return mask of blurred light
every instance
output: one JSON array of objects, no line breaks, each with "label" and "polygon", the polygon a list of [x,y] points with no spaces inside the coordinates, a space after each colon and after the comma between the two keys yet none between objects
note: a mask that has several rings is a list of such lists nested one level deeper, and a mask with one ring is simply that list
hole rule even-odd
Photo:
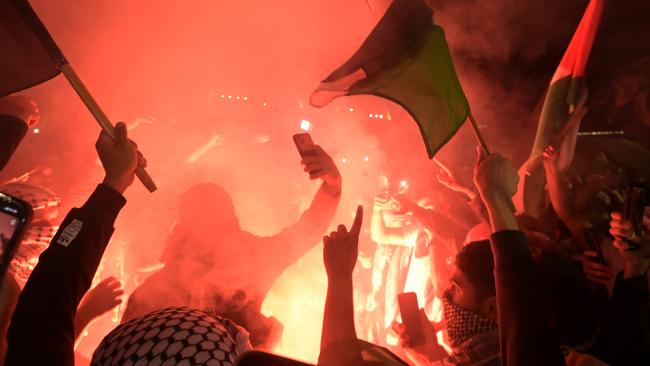
[{"label": "blurred light", "polygon": [[230,95],[227,96],[228,99],[232,99],[232,96]]},{"label": "blurred light", "polygon": [[260,144],[264,144],[270,142],[271,138],[270,135],[257,135],[255,138],[256,142]]},{"label": "blurred light", "polygon": [[38,128],[34,128],[33,131],[34,134],[38,134],[40,131],[40,129]]},{"label": "blurred light", "polygon": [[363,158],[365,162],[368,162],[369,161],[369,157],[368,156],[364,156],[364,158]]},{"label": "blurred light", "polygon": [[374,114],[374,118],[379,118],[379,115],[378,114]]},{"label": "blurred light", "polygon": [[353,106],[352,108],[351,106],[349,109],[349,112],[353,112],[354,110]]},{"label": "blurred light", "polygon": [[248,100],[247,96],[245,96],[244,95],[243,100],[247,101],[245,100]]},{"label": "blurred light", "polygon": [[383,114],[380,114],[379,117],[381,119],[385,118],[384,117]]},{"label": "blurred light", "polygon": [[220,98],[223,99],[225,98],[225,95],[221,95]]},{"label": "blurred light", "polygon": [[303,119],[300,123],[300,128],[305,131],[310,131],[311,129],[311,122]]},{"label": "blurred light", "polygon": [[343,164],[347,163],[347,159],[346,158],[342,158],[341,161]]},{"label": "blurred light", "polygon": [[373,118],[373,115],[371,114],[369,114],[369,118]]},{"label": "blurred light", "polygon": [[265,102],[264,101],[263,106],[267,106],[267,103]]},{"label": "blurred light", "polygon": [[400,183],[400,187],[404,189],[408,188],[408,182],[406,180],[402,180]]},{"label": "blurred light", "polygon": [[240,96],[236,96],[236,99],[239,100],[240,98]]}]

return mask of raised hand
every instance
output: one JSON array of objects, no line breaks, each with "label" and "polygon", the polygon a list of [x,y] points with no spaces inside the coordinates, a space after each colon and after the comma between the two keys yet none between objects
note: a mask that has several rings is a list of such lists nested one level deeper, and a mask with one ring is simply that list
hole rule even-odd
[{"label": "raised hand", "polygon": [[481,147],[478,147],[478,160],[475,166],[474,175],[475,183],[484,199],[488,196],[498,196],[509,199],[516,193],[519,181],[519,177],[516,169],[511,161],[500,154],[496,153],[487,155]]},{"label": "raised hand", "polygon": [[104,314],[122,303],[122,296],[124,293],[121,283],[114,277],[109,277],[87,292],[87,293],[82,300],[79,307],[90,320]]},{"label": "raised hand", "polygon": [[650,264],[650,235],[635,233],[631,222],[624,220],[620,212],[611,212],[610,233],[615,239],[613,243],[625,259],[626,265],[630,265],[637,268],[639,273],[645,272]]},{"label": "raised hand", "polygon": [[118,122],[114,129],[114,133],[115,139],[112,139],[106,132],[102,131],[95,145],[106,174],[104,184],[108,185],[120,193],[122,193],[133,183],[135,170],[138,166],[146,167],[146,161],[140,152],[138,152],[136,144],[132,141],[128,139],[126,125],[122,122]]},{"label": "raised hand", "polygon": [[542,157],[545,164],[553,166],[557,166],[557,165],[559,161],[559,154],[556,150],[556,148],[551,145],[549,145],[542,153]]},{"label": "raised hand", "polygon": [[358,256],[358,241],[363,219],[363,206],[358,206],[355,218],[349,232],[344,225],[339,225],[338,230],[330,233],[330,235],[323,238],[324,248],[324,253],[323,255],[325,267],[329,279],[342,278],[351,278]]},{"label": "raised hand", "polygon": [[339,170],[331,157],[318,145],[314,145],[311,149],[307,150],[305,155],[301,161],[301,163],[304,167],[304,171],[307,172],[312,180],[318,179],[322,179],[324,183],[340,191],[342,184],[342,179]]},{"label": "raised hand", "polygon": [[31,98],[24,95],[11,95],[0,98],[0,114],[14,116],[20,119],[27,124],[30,128],[35,126],[40,119],[40,111],[35,101]]}]

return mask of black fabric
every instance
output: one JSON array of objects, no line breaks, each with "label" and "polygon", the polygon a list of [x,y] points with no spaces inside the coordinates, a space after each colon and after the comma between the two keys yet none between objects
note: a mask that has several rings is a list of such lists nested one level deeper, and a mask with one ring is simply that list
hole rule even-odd
[{"label": "black fabric", "polygon": [[8,115],[0,115],[0,171],[4,168],[17,148],[19,144],[25,136],[28,128],[27,124],[17,117]]},{"label": "black fabric", "polygon": [[312,365],[275,355],[257,351],[249,352],[242,356],[238,362],[236,366],[314,366]]},{"label": "black fabric", "polygon": [[8,95],[41,83],[54,77],[60,73],[58,66],[67,62],[46,29],[32,9],[28,1],[24,0],[6,0],[0,2],[0,55],[0,96]]},{"label": "black fabric", "polygon": [[494,272],[495,276],[501,357],[501,365],[518,366],[544,366],[565,365],[564,358],[557,338],[549,324],[548,304],[541,277],[531,255],[526,237],[522,232],[506,230],[492,234],[490,238],[495,264]]},{"label": "black fabric", "polygon": [[603,324],[603,331],[597,343],[589,353],[613,366],[634,365],[650,365],[650,296],[647,273],[641,276],[625,279],[622,272],[617,275],[608,312]]},{"label": "black fabric", "polygon": [[48,248],[42,254],[37,265],[26,284],[15,310],[8,333],[8,350],[6,365],[74,365],[74,317],[80,301],[89,288],[107,244],[113,232],[113,225],[118,213],[126,202],[122,195],[105,185],[99,185],[84,205],[80,208],[72,209],[63,222]]}]

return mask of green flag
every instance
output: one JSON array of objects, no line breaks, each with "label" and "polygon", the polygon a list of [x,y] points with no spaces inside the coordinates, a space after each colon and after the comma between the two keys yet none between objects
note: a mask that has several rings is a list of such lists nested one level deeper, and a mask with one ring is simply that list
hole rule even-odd
[{"label": "green flag", "polygon": [[311,95],[310,102],[314,107],[323,107],[338,96],[368,94],[386,98],[402,106],[418,124],[430,159],[454,135],[470,114],[470,108],[455,71],[443,30],[432,22],[432,10],[421,0],[394,0],[380,21],[357,51],[349,60],[327,77]]}]

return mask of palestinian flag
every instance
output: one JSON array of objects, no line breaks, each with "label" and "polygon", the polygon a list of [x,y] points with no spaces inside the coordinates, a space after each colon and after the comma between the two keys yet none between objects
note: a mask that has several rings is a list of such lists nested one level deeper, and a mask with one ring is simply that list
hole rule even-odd
[{"label": "palestinian flag", "polygon": [[[545,178],[542,165],[538,164],[533,168],[534,163],[549,145],[562,144],[560,158],[560,168],[565,170],[571,162],[574,153],[579,123],[569,127],[570,131],[563,131],[570,115],[586,96],[586,91],[584,79],[587,64],[594,40],[601,21],[604,7],[604,0],[591,0],[578,26],[562,59],[551,80],[541,111],[538,128],[534,144],[529,160],[522,168],[520,175],[520,192],[522,196],[523,202],[518,203],[519,208],[533,215],[543,209],[545,198]],[[565,135],[564,141],[552,141],[557,134]]]},{"label": "palestinian flag", "polygon": [[33,86],[48,80],[60,74],[59,66],[67,63],[63,55],[29,4],[26,0],[1,0],[0,5],[0,54],[0,96],[8,95]]},{"label": "palestinian flag", "polygon": [[339,96],[366,94],[374,95],[388,99],[400,105],[412,116],[419,126],[430,158],[453,136],[470,114],[470,108],[455,71],[445,37],[443,29],[433,23],[431,10],[423,0],[394,0],[382,18],[355,54],[346,62],[325,79],[311,95],[310,102],[314,107],[323,107]]},{"label": "palestinian flag", "polygon": [[[551,144],[553,136],[560,131],[568,119],[569,115],[577,105],[584,90],[585,85],[584,80],[587,63],[595,37],[601,21],[604,5],[604,0],[591,0],[575,33],[561,61],[552,78],[542,109],[537,133],[534,146],[530,158],[535,158],[540,154]],[[568,135],[567,140],[572,137]],[[577,134],[577,129],[573,135]],[[569,165],[566,161],[564,165]]]}]

